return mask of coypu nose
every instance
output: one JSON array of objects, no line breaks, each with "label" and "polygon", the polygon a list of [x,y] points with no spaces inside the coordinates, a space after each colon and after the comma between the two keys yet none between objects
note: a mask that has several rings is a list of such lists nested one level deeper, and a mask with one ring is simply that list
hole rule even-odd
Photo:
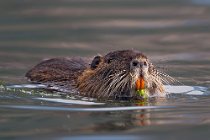
[{"label": "coypu nose", "polygon": [[141,69],[140,78],[143,78],[143,73]]},{"label": "coypu nose", "polygon": [[135,59],[132,63],[132,67],[136,67],[141,68],[143,67],[143,63],[140,62],[136,60]]},{"label": "coypu nose", "polygon": [[139,62],[140,69],[141,68],[143,67],[143,63],[141,62]]},{"label": "coypu nose", "polygon": [[147,63],[145,61],[136,59],[134,60],[132,60],[130,64],[130,67],[133,72],[133,74],[140,78],[144,78],[145,75],[144,74],[146,73],[147,69]]},{"label": "coypu nose", "polygon": [[133,66],[131,67],[138,67],[143,68],[143,66],[147,66],[147,63],[145,61],[143,62],[137,60],[133,60],[135,61],[132,61],[131,65]]}]

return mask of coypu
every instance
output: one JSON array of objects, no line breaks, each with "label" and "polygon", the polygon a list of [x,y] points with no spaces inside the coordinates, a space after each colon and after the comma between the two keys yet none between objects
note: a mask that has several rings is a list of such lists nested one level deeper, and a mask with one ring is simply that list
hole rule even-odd
[{"label": "coypu", "polygon": [[[105,99],[110,98],[114,99],[125,98],[130,98],[134,99],[145,98],[140,95],[136,93],[137,87],[140,84],[144,85],[144,93],[148,96],[166,96],[164,89],[163,83],[169,81],[166,79],[171,77],[157,70],[145,55],[138,51],[130,50],[120,50],[111,52],[103,56],[95,56],[89,64],[87,59],[79,58],[55,58],[44,61],[37,65],[26,73],[26,77],[32,82],[42,83],[51,86],[63,86],[69,88],[75,89],[79,95],[83,96],[96,98],[101,99]],[[137,83],[138,79],[143,79],[143,84],[141,83]]]}]

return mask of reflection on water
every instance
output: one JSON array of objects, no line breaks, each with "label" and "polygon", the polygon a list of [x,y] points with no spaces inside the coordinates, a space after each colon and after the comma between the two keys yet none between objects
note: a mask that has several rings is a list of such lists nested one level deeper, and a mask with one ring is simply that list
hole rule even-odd
[{"label": "reflection on water", "polygon": [[[185,85],[195,88],[195,90],[206,93],[203,95],[195,95],[175,94],[163,100],[159,100],[141,103],[119,102],[109,102],[102,105],[93,105],[71,104],[60,102],[55,102],[55,99],[66,100],[79,100],[75,97],[55,94],[38,89],[34,89],[33,92],[26,90],[5,90],[4,87],[0,87],[0,138],[9,139],[15,138],[26,139],[38,139],[42,138],[47,139],[83,139],[125,139],[173,139],[174,134],[177,138],[195,139],[208,139],[209,135],[208,131],[209,127],[209,100],[210,68],[209,64],[210,60],[209,54],[210,48],[210,21],[209,17],[210,9],[209,0],[174,0],[170,1],[164,0],[77,0],[53,0],[37,1],[33,0],[27,1],[6,0],[8,1],[0,1],[0,76],[1,84],[14,85],[24,84],[28,82],[24,77],[25,72],[43,59],[55,57],[72,56],[77,56],[92,57],[98,53],[103,54],[109,51],[119,49],[136,49],[143,52],[151,58],[153,63],[180,81]],[[65,109],[75,109],[84,108],[88,109],[115,108],[120,107],[132,107],[136,108],[149,107],[150,109],[112,111],[88,112],[78,111],[72,113]],[[10,107],[40,107],[40,110],[17,108]],[[159,106],[174,107],[176,108],[155,108]],[[46,98],[54,99],[50,101],[42,100]],[[179,87],[176,91],[185,91]],[[54,110],[47,110],[50,108],[54,108]],[[205,89],[198,88],[203,86]]]},{"label": "reflection on water", "polygon": [[[43,137],[41,136],[51,135],[47,137],[56,137],[64,135],[97,134],[103,134],[109,132],[122,135],[121,132],[126,132],[122,134],[134,134],[140,136],[152,137],[157,134],[157,135],[164,136],[160,131],[166,132],[168,131],[172,134],[178,133],[178,135],[181,135],[179,128],[188,127],[199,124],[204,126],[209,123],[209,112],[205,112],[210,108],[203,105],[209,103],[205,97],[199,97],[195,99],[185,96],[174,97],[178,100],[172,98],[164,101],[160,101],[159,104],[165,105],[164,107],[158,106],[137,106],[140,104],[129,104],[133,106],[123,107],[119,107],[123,103],[112,104],[113,107],[106,107],[100,106],[96,108],[99,112],[95,110],[95,107],[90,106],[86,108],[86,106],[64,105],[59,103],[41,102],[42,106],[35,106],[36,104],[41,104],[35,100],[25,97],[13,100],[10,99],[10,104],[16,104],[14,105],[8,105],[0,106],[0,111],[4,114],[1,120],[1,124],[7,124],[4,128],[0,127],[3,133],[0,135],[5,137],[20,136],[18,137],[26,136]],[[25,103],[29,105],[17,105],[17,100],[21,104]],[[34,106],[29,106],[33,101]],[[168,105],[176,105],[175,107],[171,107]],[[87,112],[81,111],[87,108]],[[181,105],[177,105],[178,101]],[[156,105],[158,102],[154,102]],[[156,134],[152,133],[156,131]],[[116,136],[110,136],[113,138]],[[101,110],[106,109],[106,111]]]}]

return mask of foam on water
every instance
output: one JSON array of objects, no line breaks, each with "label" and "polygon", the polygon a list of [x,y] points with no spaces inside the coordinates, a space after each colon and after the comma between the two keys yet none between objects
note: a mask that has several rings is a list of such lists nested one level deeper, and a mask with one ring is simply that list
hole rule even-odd
[{"label": "foam on water", "polygon": [[165,89],[167,93],[181,94],[194,95],[204,95],[207,90],[207,89],[206,87],[194,86],[175,86],[165,85]]},{"label": "foam on water", "polygon": [[77,100],[67,99],[53,98],[35,98],[33,99],[39,100],[53,102],[64,103],[68,104],[83,105],[102,105],[105,103],[88,102],[90,101]]},{"label": "foam on water", "polygon": [[34,89],[43,88],[47,88],[47,86],[42,84],[23,84],[19,85],[10,85],[5,87],[8,88],[25,88]]}]

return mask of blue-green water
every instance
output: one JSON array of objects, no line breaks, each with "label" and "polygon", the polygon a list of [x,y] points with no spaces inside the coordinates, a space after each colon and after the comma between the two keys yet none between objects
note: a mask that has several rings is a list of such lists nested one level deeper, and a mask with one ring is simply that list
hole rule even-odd
[{"label": "blue-green water", "polygon": [[[141,139],[189,139],[193,140],[202,139],[209,139],[210,135],[210,92],[210,4],[209,0],[105,0],[30,0],[26,1],[9,0],[5,1],[0,1],[0,79],[3,85],[19,85],[28,83],[24,76],[27,71],[43,59],[55,57],[77,56],[92,57],[97,54],[104,54],[112,50],[127,49],[136,49],[145,53],[152,61],[157,66],[184,84],[192,87],[197,86],[205,88],[203,95],[174,94],[165,99],[154,100],[144,103],[114,102],[112,101],[102,104],[83,104],[86,99],[49,93],[40,89],[8,89],[0,88],[0,139],[74,139],[78,140],[85,139],[130,139],[134,140]],[[56,99],[56,101],[43,100],[45,99]],[[90,103],[98,102],[89,100]],[[72,103],[76,98],[76,102]]]}]

